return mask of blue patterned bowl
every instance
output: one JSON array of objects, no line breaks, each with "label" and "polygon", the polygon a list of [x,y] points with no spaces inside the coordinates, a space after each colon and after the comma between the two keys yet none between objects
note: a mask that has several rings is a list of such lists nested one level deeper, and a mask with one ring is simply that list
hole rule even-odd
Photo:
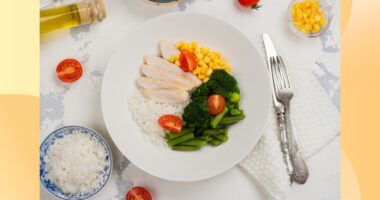
[{"label": "blue patterned bowl", "polygon": [[[42,185],[53,195],[58,198],[65,200],[79,200],[86,199],[94,195],[98,192],[104,187],[108,180],[110,176],[113,164],[111,149],[103,137],[99,134],[92,130],[84,127],[78,126],[67,126],[58,129],[52,132],[43,142],[40,147],[40,180]],[[106,154],[106,164],[104,168],[101,173],[101,176],[103,176],[103,180],[98,188],[96,188],[91,191],[86,193],[74,194],[70,194],[64,193],[57,187],[48,180],[46,178],[46,172],[44,158],[50,145],[54,144],[56,140],[64,137],[73,133],[74,130],[78,130],[84,134],[88,134],[93,137],[104,147]]]}]

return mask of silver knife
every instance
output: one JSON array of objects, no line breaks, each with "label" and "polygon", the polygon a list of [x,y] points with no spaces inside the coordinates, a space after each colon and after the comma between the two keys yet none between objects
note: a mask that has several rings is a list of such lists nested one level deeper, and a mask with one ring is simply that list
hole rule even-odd
[{"label": "silver knife", "polygon": [[290,178],[290,182],[292,183],[293,181],[293,172],[294,174],[293,165],[291,159],[291,147],[289,142],[289,138],[288,131],[286,127],[286,113],[284,104],[283,104],[277,100],[276,94],[274,88],[274,83],[272,77],[272,71],[270,65],[270,58],[276,56],[277,56],[276,50],[268,34],[264,33],[266,34],[263,34],[263,41],[266,53],[268,68],[269,74],[272,90],[272,96],[277,116],[277,120],[280,132],[280,137],[281,147],[283,154],[283,158],[287,168],[287,172]]}]

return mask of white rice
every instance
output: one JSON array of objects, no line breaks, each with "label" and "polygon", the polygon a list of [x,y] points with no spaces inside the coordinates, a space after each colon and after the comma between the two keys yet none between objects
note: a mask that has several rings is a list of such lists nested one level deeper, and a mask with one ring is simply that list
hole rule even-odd
[{"label": "white rice", "polygon": [[52,183],[58,187],[62,192],[71,194],[86,193],[100,186],[104,179],[100,174],[101,170],[106,166],[106,153],[104,147],[88,134],[84,134],[77,130],[73,132],[73,133],[55,141],[55,143],[50,146],[44,159],[47,174],[46,177]]},{"label": "white rice", "polygon": [[164,138],[163,137],[165,134],[164,130],[158,125],[158,120],[162,115],[167,114],[172,114],[182,116],[183,111],[186,104],[178,104],[160,103],[146,98],[141,95],[140,90],[130,95],[127,100],[129,109],[132,114],[134,119],[143,131],[144,135],[143,134],[144,140],[152,143],[156,145],[165,147],[167,146]]}]

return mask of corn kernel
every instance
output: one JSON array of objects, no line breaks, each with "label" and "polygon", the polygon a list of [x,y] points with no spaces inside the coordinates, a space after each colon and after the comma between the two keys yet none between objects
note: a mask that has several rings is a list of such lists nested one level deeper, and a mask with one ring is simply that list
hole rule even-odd
[{"label": "corn kernel", "polygon": [[292,16],[295,17],[296,15],[296,9],[293,8],[291,12]]},{"label": "corn kernel", "polygon": [[199,77],[197,78],[201,80],[205,78],[206,77],[202,74],[200,74],[196,77]]},{"label": "corn kernel", "polygon": [[201,54],[204,55],[208,52],[207,51],[205,48],[201,47],[200,50]]},{"label": "corn kernel", "polygon": [[212,74],[213,70],[210,68],[208,68],[206,74],[208,76],[210,76]]},{"label": "corn kernel", "polygon": [[314,24],[313,27],[313,32],[319,32],[320,30],[320,26],[318,24]]},{"label": "corn kernel", "polygon": [[208,64],[210,61],[210,59],[207,55],[204,59],[204,62]]},{"label": "corn kernel", "polygon": [[197,42],[194,41],[190,43],[193,48],[195,49],[197,46],[198,48],[198,46]]},{"label": "corn kernel", "polygon": [[204,78],[203,81],[204,83],[208,81],[209,80],[208,76],[207,78]]},{"label": "corn kernel", "polygon": [[203,74],[205,74],[208,69],[208,68],[209,67],[205,66],[201,68],[200,72]]},{"label": "corn kernel", "polygon": [[215,66],[217,65],[214,63],[209,63],[208,66],[208,68],[212,68],[211,69]]},{"label": "corn kernel", "polygon": [[304,27],[306,30],[306,31],[310,32],[312,30],[312,26],[309,24],[305,24]]},{"label": "corn kernel", "polygon": [[318,22],[323,18],[319,15],[316,15],[315,17],[315,21]]},{"label": "corn kernel", "polygon": [[185,42],[181,41],[177,43],[176,46],[178,48],[180,48],[184,43]]},{"label": "corn kernel", "polygon": [[320,27],[321,26],[324,26],[325,24],[325,20],[322,18],[319,22]]},{"label": "corn kernel", "polygon": [[175,63],[176,65],[180,66],[179,60],[176,60]]}]

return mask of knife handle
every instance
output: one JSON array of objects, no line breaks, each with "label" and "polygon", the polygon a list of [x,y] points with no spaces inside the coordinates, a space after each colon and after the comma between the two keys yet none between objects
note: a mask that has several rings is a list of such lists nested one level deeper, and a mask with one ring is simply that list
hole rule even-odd
[{"label": "knife handle", "polygon": [[298,144],[295,132],[294,133],[294,128],[293,124],[291,120],[290,113],[289,104],[287,104],[286,107],[286,115],[287,125],[289,132],[289,139],[291,147],[291,156],[294,170],[293,174],[293,178],[296,183],[300,184],[304,184],[307,180],[309,176],[308,168],[304,160],[301,152],[298,146]]},{"label": "knife handle", "polygon": [[283,158],[287,168],[287,172],[290,177],[290,181],[292,184],[293,180],[293,166],[292,164],[290,155],[291,149],[288,138],[288,134],[286,126],[286,117],[285,112],[277,112],[277,118],[279,129],[280,135],[281,147],[283,154]]}]

